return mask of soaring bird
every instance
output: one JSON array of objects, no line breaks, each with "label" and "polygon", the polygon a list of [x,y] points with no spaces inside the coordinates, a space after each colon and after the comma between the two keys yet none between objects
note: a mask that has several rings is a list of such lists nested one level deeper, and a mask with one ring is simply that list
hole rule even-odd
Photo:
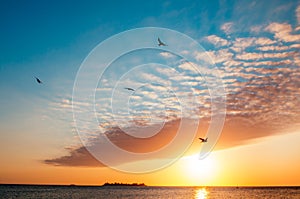
[{"label": "soaring bird", "polygon": [[36,81],[40,84],[44,83],[39,79],[40,78],[35,77]]},{"label": "soaring bird", "polygon": [[202,141],[200,142],[207,142],[208,138],[203,139],[205,138],[198,138]]},{"label": "soaring bird", "polygon": [[158,38],[158,46],[168,46],[159,39],[161,38]]},{"label": "soaring bird", "polygon": [[131,91],[136,91],[132,88],[126,87],[127,88],[123,88]]}]

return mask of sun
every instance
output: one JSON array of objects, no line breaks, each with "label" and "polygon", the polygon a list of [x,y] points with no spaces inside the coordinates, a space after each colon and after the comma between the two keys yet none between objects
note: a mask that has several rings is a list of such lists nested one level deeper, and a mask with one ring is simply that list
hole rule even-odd
[{"label": "sun", "polygon": [[201,184],[201,185],[205,184],[210,184],[215,176],[216,176],[217,168],[217,163],[215,159],[211,153],[209,156],[204,159],[199,159],[199,155],[197,153],[196,155],[188,156],[182,158],[184,166],[183,165],[184,172],[186,176],[191,183],[192,184],[196,185]]}]

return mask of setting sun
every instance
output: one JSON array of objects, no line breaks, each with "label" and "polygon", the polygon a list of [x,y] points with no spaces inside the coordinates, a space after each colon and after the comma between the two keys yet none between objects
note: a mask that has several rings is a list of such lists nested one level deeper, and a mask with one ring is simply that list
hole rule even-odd
[{"label": "setting sun", "polygon": [[259,1],[255,0],[177,1],[166,0],[142,1],[72,1],[71,7],[69,1],[8,1],[1,1],[0,42],[0,198],[99,198],[174,198],[178,199],[195,198],[281,198],[300,197],[300,0]]},{"label": "setting sun", "polygon": [[207,184],[209,183],[216,177],[217,167],[218,166],[216,161],[212,154],[207,157],[204,159],[199,159],[199,155],[197,155],[199,154],[193,155],[182,158],[182,161],[184,161],[184,171],[183,171],[189,179],[189,180],[195,184]]}]

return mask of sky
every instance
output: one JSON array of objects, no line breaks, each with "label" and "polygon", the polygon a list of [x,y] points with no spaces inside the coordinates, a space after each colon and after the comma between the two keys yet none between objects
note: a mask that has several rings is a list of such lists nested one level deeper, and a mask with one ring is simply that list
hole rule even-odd
[{"label": "sky", "polygon": [[[62,1],[1,1],[0,12],[0,94],[0,183],[19,184],[65,184],[100,185],[106,182],[141,183],[158,186],[233,186],[300,185],[300,108],[300,1],[221,1],[111,1],[107,2],[89,1],[80,2]],[[197,137],[208,137],[208,142],[202,144]],[[168,46],[158,46],[158,36]],[[35,76],[42,80],[42,84],[36,83]]]}]

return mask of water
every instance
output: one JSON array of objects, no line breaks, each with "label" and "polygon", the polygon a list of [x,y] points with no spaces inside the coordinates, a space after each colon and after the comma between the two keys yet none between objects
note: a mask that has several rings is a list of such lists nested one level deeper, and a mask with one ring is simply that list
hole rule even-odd
[{"label": "water", "polygon": [[69,186],[45,186],[23,185],[0,185],[0,199],[11,198],[20,198],[24,199],[29,198],[65,198],[80,199],[84,198],[117,199],[131,199],[135,198],[140,199],[146,198],[152,199],[163,198],[188,199],[186,198],[203,199],[215,199],[241,198],[245,199],[260,198],[264,199],[277,198],[287,198],[300,199],[300,187],[242,187],[238,188],[234,187],[160,187],[113,187]]}]

